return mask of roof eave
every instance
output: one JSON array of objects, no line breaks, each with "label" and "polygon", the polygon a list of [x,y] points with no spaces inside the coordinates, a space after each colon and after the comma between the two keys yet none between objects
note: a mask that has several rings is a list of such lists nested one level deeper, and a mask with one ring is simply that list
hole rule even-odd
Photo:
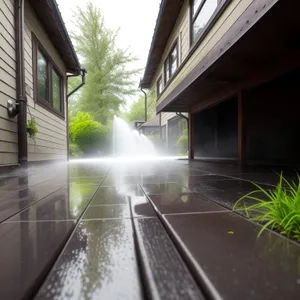
[{"label": "roof eave", "polygon": [[159,13],[157,19],[155,28],[149,52],[144,74],[142,79],[140,83],[140,87],[147,89],[151,87],[152,81],[168,41],[168,40],[176,22],[182,6],[183,0],[162,0],[160,7]]},{"label": "roof eave", "polygon": [[78,58],[71,40],[63,20],[57,4],[55,0],[28,0],[30,4],[35,12],[40,22],[47,33],[50,39],[57,51],[60,55],[66,66],[67,72],[79,75],[81,68]]}]

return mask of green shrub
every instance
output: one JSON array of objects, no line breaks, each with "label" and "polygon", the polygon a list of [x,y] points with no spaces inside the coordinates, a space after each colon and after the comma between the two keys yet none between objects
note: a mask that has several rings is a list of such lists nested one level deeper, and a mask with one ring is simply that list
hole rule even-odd
[{"label": "green shrub", "polygon": [[70,124],[69,130],[70,134],[71,141],[77,145],[84,154],[92,154],[97,153],[106,149],[108,140],[108,130],[105,126],[98,122],[94,121],[90,115],[86,113],[79,112],[74,118]]},{"label": "green shrub", "polygon": [[78,157],[82,156],[82,152],[78,145],[74,143],[70,143],[69,146],[69,155],[72,157]]},{"label": "green shrub", "polygon": [[183,132],[183,136],[182,134],[177,141],[177,146],[179,149],[181,154],[183,154],[187,153],[188,149],[188,131],[186,128]]},{"label": "green shrub", "polygon": [[[257,184],[253,183],[257,188],[257,189],[240,198],[234,206],[234,209],[243,209],[251,220],[262,223],[263,226],[259,233],[259,237],[265,229],[269,228],[278,232],[290,238],[300,241],[300,177],[298,174],[298,182],[289,182],[281,173],[279,182],[276,188],[272,190],[266,190]],[[243,201],[247,199],[254,201],[254,204],[247,204]]]},{"label": "green shrub", "polygon": [[33,119],[27,120],[27,132],[28,132],[30,137],[33,138],[35,137],[38,132],[37,124],[36,120],[32,118]]}]

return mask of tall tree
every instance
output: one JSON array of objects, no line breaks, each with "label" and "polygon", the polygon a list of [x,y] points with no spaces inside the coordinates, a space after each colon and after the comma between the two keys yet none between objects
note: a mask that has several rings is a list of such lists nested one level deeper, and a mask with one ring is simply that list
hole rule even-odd
[{"label": "tall tree", "polygon": [[135,94],[136,88],[136,83],[134,79],[139,74],[140,70],[130,68],[130,64],[138,60],[127,50],[119,49],[116,45],[116,39],[118,32],[109,29],[105,26],[104,19],[99,9],[89,2],[85,9],[77,8],[76,19],[76,29],[72,35],[77,52],[82,59],[85,67],[88,71],[86,84],[79,99],[80,110],[90,113],[96,121],[106,124],[112,118],[113,114],[117,114],[121,106],[126,100],[127,97]]},{"label": "tall tree", "polygon": [[[72,121],[72,120],[79,111],[79,99],[82,93],[82,89],[80,89],[68,98],[68,106],[69,120]],[[81,78],[77,77],[72,77],[68,79],[68,93],[72,91],[81,84]]]},{"label": "tall tree", "polygon": [[[133,103],[130,109],[126,114],[125,112],[125,119],[130,122],[134,122],[135,120],[142,119],[142,121],[145,117],[145,99],[144,95],[141,95],[137,100],[137,101]],[[150,91],[147,96],[147,119],[149,120],[153,118],[155,116],[156,100],[155,92],[151,91]]]}]

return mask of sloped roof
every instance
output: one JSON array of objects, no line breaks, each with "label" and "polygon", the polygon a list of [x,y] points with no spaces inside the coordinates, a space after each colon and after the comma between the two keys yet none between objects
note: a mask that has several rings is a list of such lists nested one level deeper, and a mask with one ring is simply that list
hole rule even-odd
[{"label": "sloped roof", "polygon": [[173,29],[180,12],[183,0],[162,0],[160,6],[159,12],[149,52],[146,66],[144,74],[140,84],[141,88],[150,88],[153,78],[161,59],[168,40]]},{"label": "sloped roof", "polygon": [[73,73],[80,74],[80,64],[74,48],[67,30],[64,23],[57,4],[55,0],[28,0],[43,27],[49,36],[50,39],[66,65],[67,71]]},{"label": "sloped roof", "polygon": [[159,115],[156,115],[154,118],[144,123],[140,126],[140,128],[143,127],[155,127],[160,126]]}]

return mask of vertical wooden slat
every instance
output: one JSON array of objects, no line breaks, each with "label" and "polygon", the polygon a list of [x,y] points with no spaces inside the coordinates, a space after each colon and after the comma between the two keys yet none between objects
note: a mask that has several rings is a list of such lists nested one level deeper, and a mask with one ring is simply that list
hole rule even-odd
[{"label": "vertical wooden slat", "polygon": [[245,138],[246,140],[245,131],[245,122],[244,113],[242,92],[240,91],[238,94],[238,156],[240,165],[245,163],[245,154],[246,148],[245,150],[246,143]]},{"label": "vertical wooden slat", "polygon": [[194,115],[191,113],[189,113],[188,124],[188,130],[189,140],[188,138],[189,145],[188,150],[189,148],[189,159],[194,159],[194,143],[193,139],[195,127],[194,129]]}]

